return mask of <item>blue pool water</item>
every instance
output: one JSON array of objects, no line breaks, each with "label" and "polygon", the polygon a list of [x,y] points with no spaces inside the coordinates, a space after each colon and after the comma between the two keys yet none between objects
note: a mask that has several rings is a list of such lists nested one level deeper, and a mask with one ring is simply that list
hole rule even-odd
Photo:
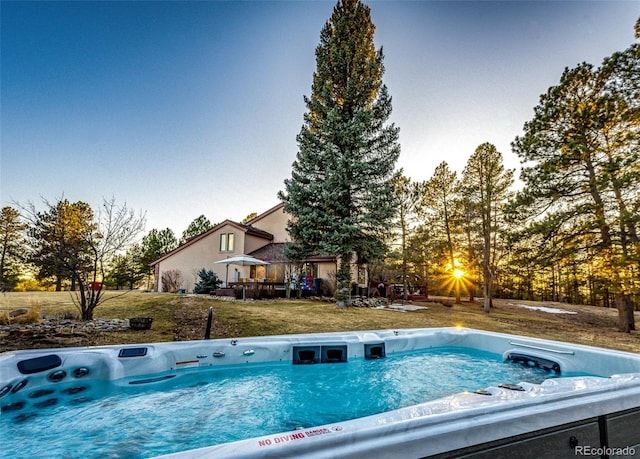
[{"label": "blue pool water", "polygon": [[447,348],[392,354],[380,360],[352,359],[345,363],[314,365],[294,365],[290,362],[219,367],[189,372],[185,370],[177,377],[152,385],[115,386],[96,381],[87,381],[81,390],[53,398],[42,395],[41,409],[25,412],[19,409],[4,409],[0,416],[1,458],[143,458],[302,428],[354,419],[420,403],[465,391],[473,391],[501,383],[540,382],[555,375],[539,369],[502,362],[502,357],[484,352]]}]

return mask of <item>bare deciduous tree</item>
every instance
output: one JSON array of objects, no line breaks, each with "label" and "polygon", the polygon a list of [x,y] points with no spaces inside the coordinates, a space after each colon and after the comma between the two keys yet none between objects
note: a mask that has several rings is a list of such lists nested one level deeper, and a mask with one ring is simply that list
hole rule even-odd
[{"label": "bare deciduous tree", "polygon": [[74,301],[79,309],[84,320],[91,320],[96,307],[106,300],[103,296],[103,284],[108,266],[117,255],[123,253],[134,244],[139,233],[144,229],[145,219],[144,214],[137,214],[125,204],[117,205],[114,198],[104,201],[99,211],[95,213],[88,204],[81,201],[73,203],[61,198],[55,203],[42,200],[48,209],[38,213],[33,202],[21,207],[29,224],[30,242],[32,252],[31,261],[37,266],[45,268],[46,272],[62,273],[72,279]]}]

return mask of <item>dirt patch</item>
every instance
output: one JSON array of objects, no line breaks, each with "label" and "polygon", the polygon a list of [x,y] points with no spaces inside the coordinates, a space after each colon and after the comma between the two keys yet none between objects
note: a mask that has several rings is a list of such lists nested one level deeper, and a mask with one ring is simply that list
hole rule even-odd
[{"label": "dirt patch", "polygon": [[174,337],[174,341],[194,340],[203,339],[205,331],[202,324],[206,324],[208,312],[197,308],[189,307],[188,305],[184,305],[176,309],[174,316],[176,323],[176,327]]}]

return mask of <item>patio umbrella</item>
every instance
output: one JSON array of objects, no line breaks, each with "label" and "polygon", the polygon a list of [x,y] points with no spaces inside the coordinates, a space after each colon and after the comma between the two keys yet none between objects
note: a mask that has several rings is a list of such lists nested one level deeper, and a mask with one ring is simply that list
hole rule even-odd
[{"label": "patio umbrella", "polygon": [[245,254],[241,254],[233,257],[231,257],[215,262],[217,264],[226,264],[226,272],[225,285],[228,285],[228,268],[230,264],[244,266],[262,265],[266,265],[270,264],[270,263]]}]

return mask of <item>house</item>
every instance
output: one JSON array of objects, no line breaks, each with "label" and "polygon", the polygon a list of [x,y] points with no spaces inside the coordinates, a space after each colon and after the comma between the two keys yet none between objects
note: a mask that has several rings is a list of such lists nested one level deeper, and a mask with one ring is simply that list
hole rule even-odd
[{"label": "house", "polygon": [[[304,289],[312,290],[321,284],[326,293],[335,291],[335,276],[338,261],[332,256],[319,256],[306,259],[302,265],[293,265],[284,255],[284,247],[292,241],[285,228],[291,216],[284,212],[284,204],[280,203],[244,224],[228,220],[223,221],[204,233],[195,237],[152,263],[155,278],[154,291],[166,291],[166,287],[163,283],[163,277],[168,273],[179,276],[178,285],[187,292],[192,292],[199,279],[198,273],[202,268],[212,271],[228,285],[235,285],[259,283],[270,288],[273,295],[277,291],[284,295],[285,282],[291,281],[292,276],[302,281]],[[264,266],[243,266],[223,263],[223,259],[246,254],[270,263]]]}]

